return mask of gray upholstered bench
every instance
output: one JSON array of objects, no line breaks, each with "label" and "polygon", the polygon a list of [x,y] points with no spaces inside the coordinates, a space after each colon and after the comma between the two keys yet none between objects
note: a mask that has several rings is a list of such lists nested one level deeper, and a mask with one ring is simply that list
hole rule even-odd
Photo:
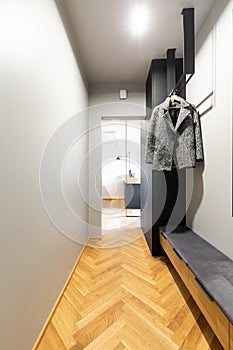
[{"label": "gray upholstered bench", "polygon": [[223,346],[227,350],[233,350],[233,261],[226,256],[198,235],[188,228],[184,230],[169,232],[165,228],[160,227],[160,243],[171,261],[205,317]]}]

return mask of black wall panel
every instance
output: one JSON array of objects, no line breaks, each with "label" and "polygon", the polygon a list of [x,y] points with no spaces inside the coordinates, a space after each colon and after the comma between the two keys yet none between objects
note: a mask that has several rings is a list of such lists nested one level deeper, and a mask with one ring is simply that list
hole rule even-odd
[{"label": "black wall panel", "polygon": [[[150,249],[153,255],[162,255],[163,251],[159,243],[158,226],[166,226],[169,224],[177,226],[177,223],[183,227],[186,223],[185,209],[186,207],[186,174],[185,170],[179,171],[173,168],[171,172],[161,172],[152,169],[152,166],[145,163],[145,152],[146,132],[153,108],[157,105],[164,101],[167,96],[167,83],[169,80],[167,76],[167,59],[154,59],[151,64],[146,83],[146,105],[147,109],[145,127],[142,133],[142,169],[141,192],[142,224],[142,228],[148,243]],[[183,59],[175,59],[176,80],[178,81],[183,72]],[[181,96],[185,98],[185,91],[183,91]],[[174,211],[174,206],[176,210]]]}]

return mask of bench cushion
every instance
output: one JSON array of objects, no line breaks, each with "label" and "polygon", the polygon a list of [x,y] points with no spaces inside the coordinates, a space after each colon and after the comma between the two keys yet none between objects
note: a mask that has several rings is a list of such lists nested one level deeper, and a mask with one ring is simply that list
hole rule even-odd
[{"label": "bench cushion", "polygon": [[168,228],[162,227],[160,229],[163,235],[170,243],[175,250],[188,266],[208,293],[219,306],[233,325],[233,261],[205,240],[188,228],[181,230],[178,229],[170,233]]}]

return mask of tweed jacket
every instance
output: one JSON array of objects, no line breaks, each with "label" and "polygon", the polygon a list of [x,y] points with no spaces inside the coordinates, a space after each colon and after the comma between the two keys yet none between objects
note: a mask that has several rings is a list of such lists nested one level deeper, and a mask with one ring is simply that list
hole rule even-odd
[{"label": "tweed jacket", "polygon": [[164,170],[169,171],[174,167],[179,169],[183,168],[194,167],[197,161],[203,160],[203,149],[200,120],[199,115],[195,107],[184,100],[180,98],[181,102],[181,105],[175,126],[172,121],[169,109],[170,98],[168,97],[164,102],[154,108],[150,121],[147,135],[146,146],[146,163],[152,164],[154,169],[163,171]]}]

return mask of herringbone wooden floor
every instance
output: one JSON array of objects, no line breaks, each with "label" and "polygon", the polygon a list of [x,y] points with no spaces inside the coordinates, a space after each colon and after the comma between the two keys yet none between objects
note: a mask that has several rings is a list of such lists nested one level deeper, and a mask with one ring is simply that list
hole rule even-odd
[{"label": "herringbone wooden floor", "polygon": [[[103,249],[100,240],[98,246],[94,240],[92,246],[86,247],[71,279],[57,308],[36,350],[121,350],[125,349],[132,350],[205,350],[209,349],[216,350],[222,350],[221,346],[185,287],[166,257],[152,258],[143,235],[139,229],[135,229],[136,240],[114,248],[107,248],[106,236]],[[115,234],[115,246],[117,246],[117,235]],[[112,244],[114,240],[108,237]]]}]

